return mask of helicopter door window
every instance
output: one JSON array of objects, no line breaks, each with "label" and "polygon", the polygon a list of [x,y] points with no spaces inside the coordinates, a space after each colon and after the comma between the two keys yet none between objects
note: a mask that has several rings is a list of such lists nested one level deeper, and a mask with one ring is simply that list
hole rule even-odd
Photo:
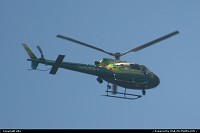
[{"label": "helicopter door window", "polygon": [[126,70],[128,70],[128,66],[123,65],[123,68]]},{"label": "helicopter door window", "polygon": [[120,65],[115,65],[122,69],[127,70],[128,70],[129,67],[128,66],[123,64],[118,64]]}]

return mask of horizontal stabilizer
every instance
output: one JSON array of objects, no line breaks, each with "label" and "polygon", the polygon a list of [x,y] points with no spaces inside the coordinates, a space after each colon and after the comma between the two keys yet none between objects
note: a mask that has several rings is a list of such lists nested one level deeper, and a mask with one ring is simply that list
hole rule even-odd
[{"label": "horizontal stabilizer", "polygon": [[55,63],[52,68],[50,72],[50,74],[56,74],[57,71],[63,60],[65,56],[66,55],[59,55],[56,60]]}]

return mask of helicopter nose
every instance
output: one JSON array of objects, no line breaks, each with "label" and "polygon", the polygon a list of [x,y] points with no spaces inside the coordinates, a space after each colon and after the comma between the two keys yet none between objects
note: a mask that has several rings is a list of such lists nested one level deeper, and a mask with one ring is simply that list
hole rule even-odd
[{"label": "helicopter nose", "polygon": [[154,87],[156,87],[160,84],[160,80],[158,76],[154,75]]}]

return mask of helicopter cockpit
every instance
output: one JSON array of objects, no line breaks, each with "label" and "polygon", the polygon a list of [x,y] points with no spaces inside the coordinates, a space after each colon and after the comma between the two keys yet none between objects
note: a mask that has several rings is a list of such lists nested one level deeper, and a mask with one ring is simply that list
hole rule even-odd
[{"label": "helicopter cockpit", "polygon": [[132,63],[124,62],[122,63],[115,63],[115,65],[121,68],[125,68],[123,69],[127,68],[125,69],[138,70],[145,70],[141,65]]},{"label": "helicopter cockpit", "polygon": [[139,64],[124,62],[122,63],[115,63],[115,65],[123,69],[128,70],[129,69],[130,70],[134,70],[143,71],[145,74],[150,75],[154,75],[146,66]]}]

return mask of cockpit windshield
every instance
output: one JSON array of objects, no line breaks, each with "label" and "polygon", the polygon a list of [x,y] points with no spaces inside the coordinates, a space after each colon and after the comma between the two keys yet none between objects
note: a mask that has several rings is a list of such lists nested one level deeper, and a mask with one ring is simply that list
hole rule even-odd
[{"label": "cockpit windshield", "polygon": [[145,72],[149,71],[148,68],[143,65],[141,65],[141,69],[144,73]]},{"label": "cockpit windshield", "polygon": [[146,67],[142,65],[141,66],[142,69],[141,69],[144,73],[152,75],[153,73]]}]

